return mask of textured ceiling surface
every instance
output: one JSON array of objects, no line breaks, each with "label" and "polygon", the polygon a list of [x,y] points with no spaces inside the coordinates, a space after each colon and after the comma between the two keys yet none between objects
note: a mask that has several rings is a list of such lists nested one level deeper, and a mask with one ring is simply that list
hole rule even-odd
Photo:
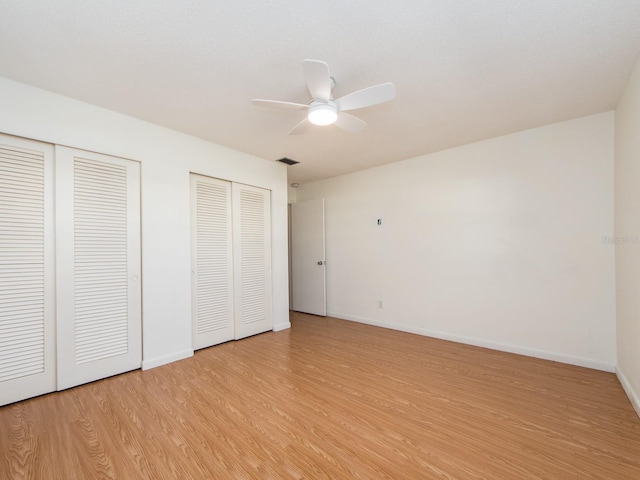
[{"label": "textured ceiling surface", "polygon": [[[142,0],[4,0],[0,2],[0,74],[5,77],[152,122],[273,161],[286,156],[302,163],[288,168],[290,182],[305,183],[529,128],[613,109],[640,50],[640,0],[398,0],[306,1]],[[349,134],[333,126],[312,128],[302,135],[289,136],[288,131],[304,117],[304,112],[266,109],[253,106],[250,99],[261,98],[307,103],[311,100],[304,84],[301,61],[306,58],[326,61],[336,82],[334,97],[379,83],[394,82],[398,96],[392,102],[351,112],[370,124],[361,134]]]}]

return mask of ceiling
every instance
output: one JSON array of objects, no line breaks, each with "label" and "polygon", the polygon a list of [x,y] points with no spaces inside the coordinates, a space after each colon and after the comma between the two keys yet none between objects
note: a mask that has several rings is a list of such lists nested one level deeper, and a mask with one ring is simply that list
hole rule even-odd
[{"label": "ceiling", "polygon": [[[286,156],[302,162],[288,169],[290,182],[304,183],[400,160],[520,130],[614,109],[640,50],[640,0],[398,0],[304,1],[296,0],[228,1],[220,0],[29,0],[3,0],[0,4],[0,75],[199,137],[273,161]],[[348,134],[334,126],[314,127],[301,135],[289,136],[287,132],[303,118],[305,112],[267,109],[253,106],[250,99],[261,98],[307,103],[311,100],[304,84],[302,61],[307,58],[326,61],[336,82],[334,97],[376,84],[393,81],[398,95],[393,102],[351,112],[370,124],[361,134]]]}]

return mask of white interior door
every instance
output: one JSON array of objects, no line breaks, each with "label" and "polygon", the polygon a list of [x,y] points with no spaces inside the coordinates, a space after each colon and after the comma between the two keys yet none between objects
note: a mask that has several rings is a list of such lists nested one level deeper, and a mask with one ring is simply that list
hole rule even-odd
[{"label": "white interior door", "polygon": [[0,134],[0,406],[55,390],[56,385],[55,366],[55,276],[54,269],[55,261],[53,219],[53,146],[38,142]]},{"label": "white interior door", "polygon": [[270,190],[234,183],[232,185],[234,272],[235,337],[239,339],[272,329],[271,235]]},{"label": "white interior door", "polygon": [[192,250],[192,324],[193,349],[199,349],[234,339],[233,309],[233,261],[232,236],[231,183],[213,178],[191,174],[191,228]]},{"label": "white interior door", "polygon": [[56,210],[57,300],[58,390],[138,368],[141,364],[141,295],[140,266],[140,167],[137,162],[64,147],[56,146]]},{"label": "white interior door", "polygon": [[292,283],[292,306],[293,310],[322,316],[326,315],[325,253],[324,202],[324,198],[293,203],[291,207],[291,239]]}]

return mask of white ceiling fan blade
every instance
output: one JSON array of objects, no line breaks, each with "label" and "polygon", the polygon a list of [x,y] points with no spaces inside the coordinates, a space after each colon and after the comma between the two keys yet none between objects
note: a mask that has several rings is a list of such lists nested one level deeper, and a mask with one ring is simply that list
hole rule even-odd
[{"label": "white ceiling fan blade", "polygon": [[318,99],[326,101],[330,100],[331,96],[331,80],[327,63],[321,61],[305,59],[303,63],[303,67],[304,75],[309,91],[314,99]]},{"label": "white ceiling fan blade", "polygon": [[336,100],[335,103],[339,110],[340,111],[345,111],[367,107],[386,102],[395,98],[395,88],[392,82],[382,84],[366,88],[346,95]]},{"label": "white ceiling fan blade", "polygon": [[308,118],[305,118],[295,126],[289,133],[289,135],[295,135],[303,133],[309,128],[311,124],[310,123],[307,119]]},{"label": "white ceiling fan blade", "polygon": [[338,114],[335,125],[344,130],[351,133],[358,133],[362,131],[367,125],[367,123],[360,119],[352,115],[342,112]]},{"label": "white ceiling fan blade", "polygon": [[295,110],[304,110],[308,108],[308,105],[296,103],[282,101],[270,100],[257,99],[253,99],[252,103],[257,106],[272,108],[288,109]]}]

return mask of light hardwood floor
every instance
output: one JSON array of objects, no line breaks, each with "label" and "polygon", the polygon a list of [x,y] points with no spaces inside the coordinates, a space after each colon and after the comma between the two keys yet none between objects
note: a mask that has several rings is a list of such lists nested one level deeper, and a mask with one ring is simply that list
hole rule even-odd
[{"label": "light hardwood floor", "polygon": [[350,478],[373,479],[640,479],[640,422],[613,374],[452,343],[329,318],[292,314],[292,330],[265,334],[203,350],[191,358],[148,371],[133,372],[0,408],[0,479],[204,479]]}]

